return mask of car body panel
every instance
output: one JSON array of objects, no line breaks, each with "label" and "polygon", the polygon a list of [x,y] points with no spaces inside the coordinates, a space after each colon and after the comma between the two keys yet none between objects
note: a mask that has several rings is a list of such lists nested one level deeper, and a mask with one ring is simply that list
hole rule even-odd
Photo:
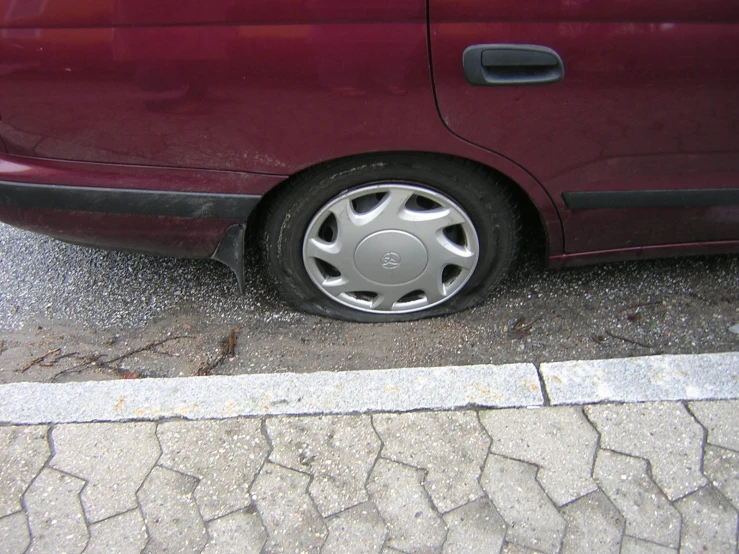
[{"label": "car body panel", "polygon": [[[705,130],[690,136],[704,147],[698,164],[694,152],[672,153],[673,173],[662,177],[668,132],[682,129],[675,122],[644,136],[638,124],[617,138],[616,152],[632,139],[647,148],[643,155],[595,155],[585,120],[557,135],[561,114],[535,123],[543,128],[534,139],[516,133],[522,110],[510,102],[482,103],[496,107],[485,116],[496,117],[500,135],[491,141],[477,107],[486,93],[463,81],[460,47],[482,41],[549,42],[566,53],[567,74],[562,86],[528,87],[519,91],[530,119],[545,107],[572,105],[563,89],[585,103],[577,118],[592,117],[595,133],[607,134],[621,127],[604,118],[596,98],[603,85],[584,78],[599,72],[575,46],[582,39],[599,54],[611,54],[599,36],[607,26],[616,41],[625,41],[634,56],[651,44],[647,30],[669,10],[693,30],[723,17],[722,24],[710,24],[716,44],[734,45],[737,10],[730,2],[714,0],[698,5],[672,0],[650,2],[636,23],[627,19],[639,9],[635,0],[544,2],[430,0],[431,27],[424,0],[277,0],[273,2],[170,0],[0,0],[0,137],[7,154],[0,156],[0,178],[22,183],[160,191],[262,195],[309,167],[345,157],[392,151],[441,153],[472,160],[496,170],[518,185],[534,204],[546,231],[548,255],[555,263],[592,251],[638,256],[636,245],[703,240],[712,242],[736,236],[735,207],[682,210],[678,226],[672,210],[568,210],[560,193],[608,189],[696,188],[691,174],[705,172],[712,188],[736,188],[737,161],[735,135],[719,115],[709,119]],[[0,220],[77,242],[175,255],[210,256],[233,219],[202,220],[154,215],[35,210],[6,204],[0,212]],[[722,98],[727,110],[736,109],[729,101],[736,79],[732,72],[713,73],[705,69],[711,89],[697,104],[706,115],[721,83],[728,89]],[[658,66],[662,85],[680,81],[683,67],[676,75]],[[723,48],[718,58],[735,63],[737,53]],[[678,54],[693,55],[687,46],[674,41]],[[653,152],[654,135],[666,144]],[[659,106],[664,97],[657,94],[649,105]],[[432,38],[433,74],[429,54],[429,31]],[[461,129],[456,121],[467,121],[471,129]],[[449,42],[440,50],[435,46],[441,38]],[[449,104],[449,91],[459,96]]]},{"label": "car body panel", "polygon": [[168,206],[147,206],[142,210],[132,210],[128,213],[112,213],[120,208],[112,205],[108,212],[34,208],[19,206],[17,198],[5,197],[3,182],[33,187],[39,184],[68,186],[74,184],[81,197],[90,200],[84,191],[98,192],[102,190],[155,193],[161,191],[176,191],[189,194],[205,191],[227,195],[258,195],[266,192],[282,181],[285,177],[234,172],[163,168],[32,159],[16,156],[0,155],[0,220],[16,226],[79,244],[115,249],[139,251],[156,254],[198,258],[210,257],[215,251],[221,238],[230,226],[246,219],[248,211],[241,217],[220,218],[168,217]]},{"label": "car body panel", "polygon": [[340,0],[280,0],[273,2],[262,2],[250,0],[159,0],[155,2],[142,0],[0,0],[0,27],[15,28],[72,27],[116,27],[129,25],[150,26],[209,24],[277,24],[371,22],[394,22],[409,18],[425,20],[426,6],[424,0],[355,0],[351,2]]},{"label": "car body panel", "polygon": [[[562,251],[561,223],[552,203],[542,186],[517,164],[451,134],[438,117],[429,69],[425,4],[416,0],[359,3],[350,9],[342,2],[316,0],[304,3],[287,0],[272,4],[266,16],[263,7],[224,26],[221,19],[193,19],[197,9],[178,21],[178,10],[159,11],[155,19],[144,19],[148,4],[135,0],[123,0],[115,5],[135,17],[105,28],[89,21],[82,8],[56,20],[46,10],[34,22],[40,27],[9,27],[0,32],[0,136],[10,154],[34,164],[54,160],[58,163],[92,162],[96,164],[150,166],[158,172],[167,166],[286,176],[326,161],[359,154],[388,151],[419,151],[444,153],[471,159],[497,169],[517,183],[535,204],[546,229],[552,254]],[[246,180],[245,194],[264,194],[254,180]],[[163,190],[180,190],[180,183],[174,178]],[[143,169],[126,186],[137,188]],[[77,182],[72,169],[65,184]],[[82,175],[78,178],[92,184],[93,178]],[[209,190],[208,180],[197,190]]]},{"label": "car body panel", "polygon": [[91,25],[79,8],[79,19],[46,15],[55,0],[48,0],[35,28],[3,28],[0,44],[0,58],[5,69],[0,77],[0,112],[4,118],[0,132],[11,154],[93,162],[184,167],[289,174],[322,161],[377,150],[434,150],[444,129],[438,122],[429,72],[425,7],[423,0],[340,2],[334,0],[282,1],[268,3],[143,1],[121,0],[108,7],[108,15],[94,17],[111,23]]},{"label": "car body panel", "polygon": [[[549,191],[563,219],[566,253],[575,253],[677,243],[739,240],[739,204],[693,205],[643,208],[638,206],[572,210],[563,199],[563,193],[594,191],[699,191],[703,189],[739,190],[739,75],[731,69],[739,66],[739,11],[735,2],[716,0],[698,3],[681,0],[643,3],[630,0],[547,2],[520,1],[430,0],[431,46],[435,84],[440,111],[447,126],[459,136],[504,155],[529,170]],[[557,84],[537,86],[471,86],[461,70],[462,52],[472,44],[537,44],[555,50],[564,60],[565,78]]]},{"label": "car body panel", "polygon": [[685,256],[729,254],[739,254],[739,240],[732,241],[696,242],[655,246],[624,248],[580,253],[555,255],[548,258],[548,267],[555,269],[588,265],[596,263],[605,263]]}]

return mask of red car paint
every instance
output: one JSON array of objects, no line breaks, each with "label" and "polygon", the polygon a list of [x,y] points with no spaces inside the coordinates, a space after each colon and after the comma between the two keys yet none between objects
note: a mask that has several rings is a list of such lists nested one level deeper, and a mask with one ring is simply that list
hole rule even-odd
[{"label": "red car paint", "polygon": [[[706,206],[569,210],[562,192],[612,191],[733,190],[739,189],[739,8],[733,0],[686,1],[572,0],[547,2],[460,0],[280,0],[271,2],[176,0],[53,0],[39,1],[0,0],[0,137],[8,154],[0,156],[0,181],[114,188],[263,195],[289,176],[322,162],[369,152],[416,151],[450,154],[485,164],[511,179],[531,199],[546,229],[551,263],[560,264],[704,251],[739,252],[739,206],[732,202]],[[168,217],[40,210],[0,206],[1,220],[73,241],[103,246],[199,257],[211,255],[232,220]],[[555,49],[563,59],[566,78],[553,86],[476,87],[465,81],[461,55],[467,46],[486,43],[535,44]]]},{"label": "red car paint", "polygon": [[[626,247],[737,239],[739,216],[736,205],[681,209],[597,210],[568,211],[561,198],[564,191],[617,190],[733,189],[739,185],[739,101],[739,78],[730,68],[739,66],[739,10],[734,3],[673,1],[642,3],[606,0],[598,10],[593,2],[460,2],[448,0],[431,0],[431,49],[439,110],[448,127],[460,136],[511,158],[531,172],[551,195],[563,220],[566,252],[599,251]],[[503,43],[534,42],[555,49],[566,62],[566,78],[555,86],[527,87],[470,87],[459,71],[459,59],[467,46],[492,40]],[[464,19],[475,17],[475,26]]]}]

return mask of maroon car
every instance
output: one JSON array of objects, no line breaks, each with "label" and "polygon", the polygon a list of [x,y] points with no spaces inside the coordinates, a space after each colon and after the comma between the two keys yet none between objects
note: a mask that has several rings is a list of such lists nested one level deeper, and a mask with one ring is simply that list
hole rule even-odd
[{"label": "maroon car", "polygon": [[267,270],[288,302],[308,312],[360,321],[406,320],[458,311],[481,301],[512,266],[525,228],[539,225],[545,233],[550,266],[683,254],[739,252],[739,2],[731,0],[219,0],[0,0],[0,221],[76,243],[186,257],[213,258],[229,265],[243,284],[245,240],[258,242]]}]

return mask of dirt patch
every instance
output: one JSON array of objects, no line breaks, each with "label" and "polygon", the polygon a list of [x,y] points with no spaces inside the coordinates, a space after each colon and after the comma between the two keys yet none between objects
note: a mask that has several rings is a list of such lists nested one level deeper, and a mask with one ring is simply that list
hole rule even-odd
[{"label": "dirt patch", "polygon": [[[166,303],[166,307],[144,323],[102,327],[64,319],[65,310],[52,317],[27,317],[22,328],[1,331],[0,382],[77,380],[282,372],[340,371],[357,369],[548,361],[624,357],[640,355],[721,352],[739,349],[739,336],[728,330],[739,321],[739,257],[731,256],[625,263],[560,271],[546,271],[535,256],[527,256],[513,276],[483,305],[454,316],[401,324],[355,324],[319,318],[292,311],[274,298],[258,277],[252,277],[247,298],[237,299],[227,271],[208,262],[174,261],[120,254],[106,262],[110,265],[147,262],[156,271],[175,271],[155,293],[161,296],[187,290],[188,283],[196,283],[194,297]],[[148,294],[145,286],[128,283],[141,298]],[[198,289],[197,283],[218,282],[209,292]],[[81,249],[85,256],[103,257],[111,254]],[[227,307],[220,313],[214,312],[213,304]],[[239,312],[239,304],[249,308]]]}]

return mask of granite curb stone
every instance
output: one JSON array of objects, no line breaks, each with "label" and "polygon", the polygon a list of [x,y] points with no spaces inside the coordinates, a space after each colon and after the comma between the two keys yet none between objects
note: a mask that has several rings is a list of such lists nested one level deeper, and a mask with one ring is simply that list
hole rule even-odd
[{"label": "granite curb stone", "polygon": [[609,402],[628,402],[731,399],[739,398],[739,351],[715,354],[665,355],[615,359],[571,361],[550,363],[542,363],[539,367],[547,393],[552,405]]}]

